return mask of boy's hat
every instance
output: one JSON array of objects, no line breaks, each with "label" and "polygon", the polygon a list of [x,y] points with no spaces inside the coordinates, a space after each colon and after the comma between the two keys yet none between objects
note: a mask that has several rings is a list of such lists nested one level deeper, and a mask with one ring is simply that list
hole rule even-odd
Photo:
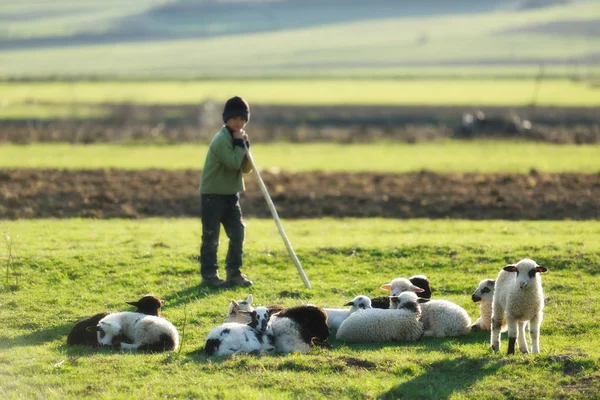
[{"label": "boy's hat", "polygon": [[242,116],[246,118],[246,121],[249,121],[250,115],[250,110],[249,105],[244,98],[237,96],[231,98],[226,102],[222,116],[225,123],[231,118],[237,116]]}]

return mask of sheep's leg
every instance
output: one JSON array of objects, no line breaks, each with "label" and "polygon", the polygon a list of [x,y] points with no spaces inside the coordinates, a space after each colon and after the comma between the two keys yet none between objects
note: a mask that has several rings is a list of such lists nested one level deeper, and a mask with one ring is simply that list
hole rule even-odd
[{"label": "sheep's leg", "polygon": [[134,343],[130,344],[128,343],[122,342],[120,343],[121,349],[134,350],[138,348],[141,344],[139,343]]},{"label": "sheep's leg", "polygon": [[518,343],[521,353],[525,354],[529,352],[528,349],[527,344],[525,326],[526,328],[526,322],[519,322],[518,325]]},{"label": "sheep's leg", "polygon": [[538,315],[531,319],[530,324],[529,322],[530,328],[530,333],[532,344],[532,354],[539,354],[540,349],[539,348],[539,342],[540,328],[543,316],[540,312]]},{"label": "sheep's leg", "polygon": [[511,318],[507,320],[508,324],[508,337],[509,341],[507,354],[510,355],[514,354],[515,350],[515,344],[517,339],[518,331],[517,321]]},{"label": "sheep's leg", "polygon": [[492,318],[492,323],[490,341],[491,347],[494,352],[498,352],[500,349],[500,339],[502,324],[504,319],[503,312],[500,312],[499,307],[495,307],[497,311],[494,314]]}]

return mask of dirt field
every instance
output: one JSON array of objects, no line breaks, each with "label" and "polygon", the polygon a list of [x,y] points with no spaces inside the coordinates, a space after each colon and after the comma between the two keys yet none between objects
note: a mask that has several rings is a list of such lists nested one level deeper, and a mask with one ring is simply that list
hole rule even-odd
[{"label": "dirt field", "polygon": [[[600,219],[600,174],[542,174],[532,171],[527,175],[495,174],[460,174],[442,175],[424,171],[412,174],[356,173],[261,173],[282,218],[354,217],[495,219],[561,220],[566,219]],[[197,190],[201,172],[197,170],[177,171],[150,170],[146,171],[103,170],[85,171],[46,170],[0,170],[0,219],[89,217],[98,218],[187,217],[200,215],[200,204]],[[242,197],[242,206],[246,217],[271,217],[254,175],[249,175],[246,180],[247,190]]]}]

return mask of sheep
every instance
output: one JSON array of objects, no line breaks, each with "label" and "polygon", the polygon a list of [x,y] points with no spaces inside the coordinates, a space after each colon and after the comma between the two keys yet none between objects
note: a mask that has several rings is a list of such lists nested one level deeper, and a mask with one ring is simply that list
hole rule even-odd
[{"label": "sheep", "polygon": [[[423,275],[415,275],[408,279],[402,278],[397,278],[387,284],[381,286],[382,289],[391,291],[391,296],[396,296],[405,291],[412,291],[417,293],[418,297],[427,299],[431,298],[431,289],[429,279]],[[390,301],[389,296],[381,296],[371,299],[373,308],[390,309]]]},{"label": "sheep", "polygon": [[373,307],[371,307],[371,300],[369,297],[362,295],[357,296],[351,301],[343,305],[351,307],[347,309],[323,308],[327,314],[327,324],[331,332],[332,331],[336,331],[344,320],[351,314],[359,310],[369,309]]},{"label": "sheep", "polygon": [[327,324],[327,315],[323,308],[312,305],[302,305],[283,310],[273,315],[271,319],[271,326],[273,335],[275,338],[275,345],[277,353],[291,353],[297,351],[301,353],[308,353],[314,345],[329,348],[328,340],[329,332]]},{"label": "sheep", "polygon": [[421,305],[422,311],[421,321],[422,321],[424,330],[423,335],[429,337],[442,337],[461,336],[469,333],[472,321],[466,310],[458,305],[446,300],[432,300]]},{"label": "sheep", "polygon": [[379,309],[375,308],[353,313],[343,322],[337,332],[336,338],[341,341],[353,343],[390,342],[409,341],[414,341],[420,339],[423,334],[423,324],[419,321],[420,313],[420,309],[419,302],[428,300],[418,298],[416,294],[412,292],[405,292],[399,296],[391,298],[392,307],[397,307],[397,309]]},{"label": "sheep", "polygon": [[515,342],[518,342],[519,348],[522,353],[529,353],[525,333],[525,327],[528,322],[532,345],[532,354],[539,354],[539,343],[540,327],[543,319],[544,297],[540,273],[545,273],[549,269],[538,264],[533,260],[526,258],[515,264],[509,264],[500,271],[496,280],[492,306],[492,328],[490,342],[493,352],[499,352],[500,346],[501,327],[505,319],[507,324],[509,341],[507,355],[515,354]]},{"label": "sheep", "polygon": [[169,351],[175,350],[178,346],[179,342],[179,335],[175,326],[164,318],[132,312],[119,312],[117,313],[112,313],[100,320],[96,326],[91,326],[87,328],[90,331],[96,332],[99,344],[102,345],[113,345],[113,339],[121,334],[132,339],[133,343],[120,342],[121,349],[140,349],[152,352]]},{"label": "sheep", "polygon": [[[492,311],[492,303],[495,285],[495,280],[491,279],[484,279],[479,284],[477,289],[473,292],[471,297],[473,302],[479,302],[480,316],[473,324],[470,331],[474,332],[482,330],[491,331]],[[503,331],[505,331],[505,322],[503,325]]]},{"label": "sheep", "polygon": [[248,312],[254,311],[254,307],[252,305],[253,298],[252,294],[249,294],[246,300],[231,300],[228,311],[228,315],[225,320],[225,323],[234,322],[245,324],[251,322]]},{"label": "sheep", "polygon": [[[86,328],[90,326],[96,326],[98,322],[108,315],[110,313],[99,313],[84,320],[77,322],[67,337],[67,345],[84,345],[94,347],[98,347],[99,345],[96,332],[89,332]],[[126,303],[137,307],[136,312],[149,315],[160,316],[161,307],[164,303],[164,301],[153,295],[146,295],[136,302],[128,302]],[[117,342],[124,341],[132,341],[124,336],[117,337]]]},{"label": "sheep", "polygon": [[265,307],[258,307],[251,311],[242,311],[242,313],[247,313],[251,320],[249,324],[236,323],[236,322],[225,323],[209,332],[204,348],[205,353],[209,356],[230,356],[234,354],[246,353],[260,355],[266,353],[273,353],[275,350],[275,340],[272,334],[272,330],[268,323],[270,316],[268,309]]}]

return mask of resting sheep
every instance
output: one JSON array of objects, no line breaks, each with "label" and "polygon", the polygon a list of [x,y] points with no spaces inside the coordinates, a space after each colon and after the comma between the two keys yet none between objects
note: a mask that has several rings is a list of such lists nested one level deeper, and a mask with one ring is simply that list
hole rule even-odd
[{"label": "resting sheep", "polygon": [[253,298],[252,294],[249,294],[246,300],[231,300],[228,311],[228,314],[225,320],[225,323],[234,322],[245,324],[250,323],[250,318],[248,312],[254,311],[254,307],[252,305]]},{"label": "resting sheep", "polygon": [[543,318],[544,298],[540,273],[546,272],[547,268],[539,265],[531,259],[524,259],[515,264],[507,265],[497,276],[492,308],[492,318],[491,347],[497,353],[500,349],[501,328],[505,319],[507,324],[509,341],[507,354],[515,354],[515,343],[518,339],[519,350],[523,353],[529,353],[525,333],[525,326],[529,321],[533,355],[539,353],[539,342],[540,328]]},{"label": "resting sheep", "polygon": [[492,304],[495,286],[495,280],[491,279],[484,279],[479,284],[477,289],[473,292],[471,297],[473,302],[479,303],[480,317],[475,321],[471,327],[472,332],[484,330],[487,331],[491,331],[492,311]]},{"label": "resting sheep", "polygon": [[271,326],[273,335],[275,338],[275,345],[277,353],[291,353],[297,351],[301,353],[308,353],[315,345],[329,348],[328,340],[329,332],[327,324],[327,315],[323,308],[312,305],[302,305],[289,308],[274,314],[271,319]]},{"label": "resting sheep", "polygon": [[466,310],[458,305],[446,300],[432,300],[421,305],[422,311],[421,320],[423,324],[424,331],[423,335],[430,337],[448,337],[465,335],[469,333],[472,321]]},{"label": "resting sheep", "polygon": [[[97,325],[99,321],[105,317],[110,313],[99,313],[84,320],[77,322],[67,337],[67,345],[84,345],[94,347],[98,347],[99,345],[96,332],[91,332],[87,330],[88,327]],[[136,312],[149,315],[160,316],[161,307],[164,303],[164,301],[152,295],[146,295],[136,302],[128,302],[126,303],[136,307]],[[131,341],[131,339],[121,336],[116,341]]]},{"label": "resting sheep", "polygon": [[423,324],[419,321],[420,311],[419,301],[427,301],[418,299],[417,295],[412,292],[404,292],[400,296],[391,298],[392,306],[398,309],[379,309],[375,308],[353,313],[342,323],[337,333],[336,338],[342,341],[352,343],[393,342],[406,341],[412,341],[420,339],[423,334]]},{"label": "resting sheep", "polygon": [[270,316],[269,312],[266,307],[258,307],[251,311],[241,311],[248,315],[251,320],[250,324],[244,324],[232,322],[223,324],[210,332],[207,338],[204,348],[205,353],[210,356],[230,356],[234,354],[240,354],[244,353],[260,355],[264,353],[272,353],[275,349],[275,340],[272,334],[272,331],[268,323]]},{"label": "resting sheep", "polygon": [[[390,296],[398,296],[401,292],[410,291],[417,293],[418,297],[429,299],[431,296],[431,291],[429,279],[423,275],[415,275],[408,279],[404,278],[395,278],[392,282],[382,285],[381,289],[391,291]],[[390,309],[390,301],[389,296],[381,296],[371,299],[373,308]]]},{"label": "resting sheep", "polygon": [[373,307],[371,307],[371,301],[369,297],[362,295],[357,296],[351,301],[343,305],[351,307],[347,309],[323,308],[327,314],[327,324],[331,332],[332,331],[336,331],[344,320],[351,314],[359,310],[369,309]]},{"label": "resting sheep", "polygon": [[120,335],[124,335],[128,338],[132,339],[133,343],[120,342],[121,349],[139,349],[152,352],[171,351],[177,349],[179,342],[179,337],[178,332],[174,325],[164,318],[132,312],[120,312],[116,313],[112,313],[100,320],[96,326],[87,327],[88,331],[97,332],[97,340],[100,345],[114,345],[113,340]]}]

